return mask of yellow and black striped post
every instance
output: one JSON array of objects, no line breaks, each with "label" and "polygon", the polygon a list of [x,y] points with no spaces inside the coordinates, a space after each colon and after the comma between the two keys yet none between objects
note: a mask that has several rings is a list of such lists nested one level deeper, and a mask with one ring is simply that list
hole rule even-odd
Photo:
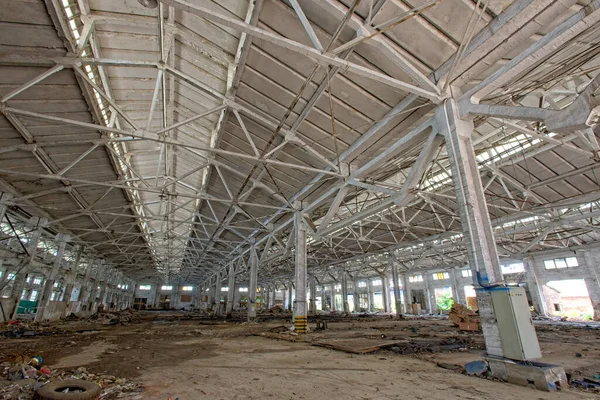
[{"label": "yellow and black striped post", "polygon": [[308,331],[307,320],[307,316],[296,316],[295,319],[294,323],[295,327],[295,332],[300,333],[307,333]]}]

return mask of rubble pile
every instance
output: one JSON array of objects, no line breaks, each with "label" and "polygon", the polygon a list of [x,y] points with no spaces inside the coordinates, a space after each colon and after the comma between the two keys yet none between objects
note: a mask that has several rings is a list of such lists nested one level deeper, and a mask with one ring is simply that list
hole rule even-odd
[{"label": "rubble pile", "polygon": [[31,358],[26,356],[19,356],[11,362],[0,363],[0,400],[29,400],[33,399],[35,391],[47,383],[69,379],[78,379],[95,383],[100,386],[102,390],[101,399],[124,399],[135,400],[143,398],[141,394],[142,390],[141,385],[123,378],[119,378],[111,375],[93,374],[83,367],[73,370],[52,370],[48,367],[41,364],[42,360],[39,356]]},{"label": "rubble pile", "polygon": [[481,328],[479,315],[477,311],[473,311],[462,304],[454,303],[451,308],[449,314],[449,318],[460,330],[469,331],[479,331]]},{"label": "rubble pile", "polygon": [[0,337],[2,336],[12,338],[29,337],[39,335],[46,335],[58,333],[62,332],[55,327],[53,327],[48,324],[42,324],[31,322],[12,320],[11,321],[0,323]]},{"label": "rubble pile", "polygon": [[94,314],[87,318],[88,321],[97,321],[103,324],[108,325],[125,324],[133,322],[137,319],[136,318],[131,310],[124,310],[119,312],[99,312]]}]

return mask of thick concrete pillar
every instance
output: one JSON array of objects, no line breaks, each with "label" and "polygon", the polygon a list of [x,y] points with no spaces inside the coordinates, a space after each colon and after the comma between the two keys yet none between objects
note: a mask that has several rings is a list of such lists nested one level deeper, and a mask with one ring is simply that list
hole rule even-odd
[{"label": "thick concrete pillar", "polygon": [[54,285],[62,263],[65,249],[68,241],[70,240],[70,236],[59,233],[55,239],[58,243],[58,248],[50,275],[46,279],[43,291],[39,301],[34,321],[39,322],[43,320],[47,314],[46,311],[50,303]]},{"label": "thick concrete pillar", "polygon": [[[22,266],[17,268],[15,279],[11,293],[11,298],[15,299],[15,303],[11,314],[11,318],[16,319],[19,304],[29,271],[34,261],[36,255],[39,242],[43,229],[47,223],[47,220],[35,217],[31,217],[28,224],[34,228],[28,243],[27,248],[28,257],[22,261]],[[6,277],[8,279],[8,273]]]},{"label": "thick concrete pillar", "polygon": [[404,308],[404,312],[412,314],[412,310],[411,303],[412,305],[411,296],[409,285],[409,281],[406,274],[401,274],[400,277],[402,288],[403,298]]},{"label": "thick concrete pillar", "polygon": [[477,288],[477,298],[482,328],[488,354],[496,356],[504,356],[498,323],[496,319],[491,301],[491,292],[485,288],[494,283],[499,284],[503,281],[493,230],[485,199],[485,195],[472,143],[473,121],[461,120],[456,100],[449,98],[436,109],[436,118],[439,128],[445,137],[459,213],[470,266],[473,272],[474,284]]},{"label": "thick concrete pillar", "polygon": [[98,306],[102,305],[104,310],[108,309],[105,299],[107,298],[107,292],[109,288],[109,284],[115,272],[111,270],[107,270],[104,275],[104,279],[100,285],[101,288],[99,297]]},{"label": "thick concrete pillar", "polygon": [[228,278],[228,290],[227,294],[226,313],[226,318],[231,318],[233,310],[235,290],[235,265],[232,260],[229,265]]},{"label": "thick concrete pillar", "polygon": [[374,311],[373,302],[372,280],[370,279],[371,278],[367,279],[367,312],[371,313],[372,312]]},{"label": "thick concrete pillar", "polygon": [[263,287],[265,302],[264,300],[265,305],[265,309],[268,310],[271,308],[271,295],[270,297],[271,292],[269,287],[265,287],[264,289]]},{"label": "thick concrete pillar", "polygon": [[311,314],[315,314],[316,312],[316,279],[315,277],[312,273],[309,277],[310,296],[309,301],[309,313]]},{"label": "thick concrete pillar", "polygon": [[353,293],[354,311],[356,312],[360,312],[360,300],[358,291],[359,287],[358,284],[358,280],[355,280],[354,283]]},{"label": "thick concrete pillar", "polygon": [[256,317],[256,302],[257,280],[258,261],[258,256],[256,252],[256,247],[255,243],[252,243],[250,251],[250,257],[249,261],[250,271],[250,276],[248,294],[248,312],[247,316],[248,320],[254,320]]},{"label": "thick concrete pillar", "polygon": [[288,285],[288,289],[287,294],[288,292],[287,299],[287,307],[286,305],[287,310],[292,311],[293,309],[293,304],[292,300],[293,294],[293,287],[292,283],[289,283]]},{"label": "thick concrete pillar", "polygon": [[390,284],[389,279],[384,273],[382,276],[381,274],[382,286],[382,296],[384,305],[384,309],[385,313],[391,313],[390,296]]},{"label": "thick concrete pillar", "polygon": [[277,304],[277,287],[275,286],[273,287],[272,296],[272,307],[275,307]]},{"label": "thick concrete pillar", "polygon": [[336,311],[335,298],[335,283],[333,284],[331,284],[330,299],[330,308],[332,311]]},{"label": "thick concrete pillar", "polygon": [[437,304],[435,296],[435,291],[432,285],[432,274],[429,272],[424,272],[424,281],[426,285],[427,304],[429,313],[434,314],[438,312]]},{"label": "thick concrete pillar", "polygon": [[342,294],[343,310],[345,313],[349,313],[348,292],[348,278],[346,270],[342,270],[341,276]]},{"label": "thick concrete pillar", "polygon": [[394,293],[394,299],[396,311],[396,316],[401,318],[402,312],[402,302],[400,296],[400,283],[398,273],[397,265],[393,257],[390,257],[388,261],[390,268],[392,272],[392,278],[394,283],[393,287]]},{"label": "thick concrete pillar", "polygon": [[215,306],[214,311],[215,315],[220,315],[221,313],[221,292],[222,284],[220,272],[217,272],[216,277],[214,288],[215,292]]},{"label": "thick concrete pillar", "polygon": [[528,290],[532,301],[532,304],[536,312],[541,315],[547,315],[548,313],[547,307],[545,299],[542,288],[537,277],[537,273],[535,264],[535,260],[531,257],[527,257],[523,259],[525,271]]},{"label": "thick concrete pillar", "polygon": [[307,254],[306,231],[304,220],[299,208],[300,204],[296,203],[296,208],[294,225],[295,233],[295,278],[296,296],[294,304],[294,319],[295,329],[297,333],[307,333],[307,310],[306,297],[307,275]]},{"label": "thick concrete pillar", "polygon": [[64,295],[63,300],[66,304],[65,311],[63,315],[66,317],[69,313],[73,312],[71,304],[71,298],[78,272],[78,269],[82,254],[84,249],[83,246],[79,246],[77,253],[76,258],[72,267],[67,274],[67,281]]},{"label": "thick concrete pillar", "polygon": [[464,290],[460,283],[460,279],[458,275],[460,271],[456,269],[450,269],[450,276],[452,281],[453,297],[455,303],[462,304],[466,304],[466,300]]},{"label": "thick concrete pillar", "polygon": [[80,290],[78,296],[79,305],[80,309],[85,303],[87,299],[87,295],[89,291],[88,288],[89,283],[95,260],[90,258],[86,267],[85,275],[81,283]]},{"label": "thick concrete pillar", "polygon": [[[160,303],[160,291],[161,283],[157,281],[155,284],[155,292],[153,304],[153,308],[158,308]],[[96,276],[99,277],[99,274]]]},{"label": "thick concrete pillar", "polygon": [[104,260],[100,260],[98,264],[93,278],[90,283],[92,285],[92,289],[89,296],[88,301],[88,311],[94,312],[96,309],[98,294],[100,283],[100,276],[101,276],[104,264]]}]

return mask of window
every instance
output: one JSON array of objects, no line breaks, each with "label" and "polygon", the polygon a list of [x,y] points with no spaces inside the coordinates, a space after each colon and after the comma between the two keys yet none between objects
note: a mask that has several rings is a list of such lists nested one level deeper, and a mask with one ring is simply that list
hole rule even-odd
[{"label": "window", "polygon": [[26,283],[29,284],[31,281],[31,277],[27,277],[26,279]]},{"label": "window", "polygon": [[3,276],[4,272],[2,271],[0,271],[0,278]]},{"label": "window", "polygon": [[51,295],[50,301],[55,301],[57,294],[56,292],[53,292]]},{"label": "window", "polygon": [[544,263],[545,269],[557,269],[577,267],[578,266],[578,262],[576,257],[568,257],[566,258],[557,258],[549,260],[545,260]]},{"label": "window", "polygon": [[226,292],[230,289],[227,287],[221,287],[221,291],[224,292]]},{"label": "window", "polygon": [[16,278],[16,277],[15,273],[9,273],[7,277],[7,280],[15,280]]},{"label": "window", "polygon": [[42,283],[42,278],[38,277],[34,279],[33,282],[34,285],[41,285]]},{"label": "window", "polygon": [[55,282],[53,286],[54,288],[58,288],[60,284],[58,283],[60,282]]},{"label": "window", "polygon": [[423,277],[424,276],[420,275],[409,276],[409,282],[413,283],[418,282],[423,282]]},{"label": "window", "polygon": [[25,290],[23,290],[21,296],[21,300],[25,300],[27,297],[27,291]]},{"label": "window", "polygon": [[187,291],[185,292],[193,291],[193,286],[183,286],[182,289],[182,291]]},{"label": "window", "polygon": [[440,272],[432,274],[433,280],[444,280],[449,279],[449,273],[447,272]]},{"label": "window", "polygon": [[248,288],[246,287],[240,287],[239,290],[239,292],[248,292]]},{"label": "window", "polygon": [[140,285],[139,288],[139,290],[145,290],[143,291],[151,290],[151,285]]},{"label": "window", "polygon": [[162,287],[161,285],[161,290],[164,291],[171,291],[173,288],[173,286],[169,285],[163,285]]},{"label": "window", "polygon": [[341,284],[336,284],[334,287],[334,289],[339,291],[340,289],[341,291]]},{"label": "window", "polygon": [[32,290],[29,298],[30,301],[35,302],[37,298],[38,294],[38,291],[36,290]]},{"label": "window", "polygon": [[372,280],[372,285],[375,286],[380,286],[382,284],[382,280],[380,279],[374,279],[376,280]]},{"label": "window", "polygon": [[365,287],[367,286],[367,282],[363,281],[359,281],[361,282],[358,282],[358,287],[360,288]]},{"label": "window", "polygon": [[472,270],[470,269],[463,269],[465,270],[461,270],[462,276],[463,277],[467,278],[468,277],[472,277]]},{"label": "window", "polygon": [[502,265],[501,266],[501,270],[502,274],[505,274],[520,273],[525,271],[523,263],[512,263],[514,264]]}]

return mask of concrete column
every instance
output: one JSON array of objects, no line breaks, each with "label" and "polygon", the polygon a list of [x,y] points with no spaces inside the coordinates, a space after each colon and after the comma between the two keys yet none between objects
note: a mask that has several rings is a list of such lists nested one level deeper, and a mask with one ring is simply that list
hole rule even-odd
[{"label": "concrete column", "polygon": [[272,307],[275,307],[277,303],[277,299],[276,292],[277,294],[277,289],[274,285],[272,293]]},{"label": "concrete column", "polygon": [[160,303],[160,291],[161,283],[157,281],[155,284],[155,294],[153,304],[152,306],[155,308],[158,308]]},{"label": "concrete column", "polygon": [[82,305],[86,302],[86,298],[88,291],[88,287],[92,270],[93,270],[93,266],[95,261],[94,259],[89,259],[88,261],[88,265],[86,266],[86,270],[84,278],[81,284],[80,290],[78,296],[78,300],[80,304],[80,310]]},{"label": "concrete column", "polygon": [[310,296],[309,303],[309,313],[311,314],[315,314],[316,312],[316,281],[315,277],[312,273],[309,277]]},{"label": "concrete column", "polygon": [[215,315],[220,315],[221,313],[221,292],[222,284],[220,272],[216,272],[216,278],[214,287],[215,293],[215,306],[214,311]]},{"label": "concrete column", "polygon": [[271,308],[270,301],[271,303],[270,288],[268,287],[264,288],[263,287],[264,292],[265,302],[265,309],[268,310]]},{"label": "concrete column", "polygon": [[354,282],[353,296],[354,308],[355,312],[360,312],[360,302],[358,290],[359,289],[358,282],[360,281],[356,280]]},{"label": "concrete column", "polygon": [[293,286],[290,282],[288,285],[288,289],[287,293],[288,293],[286,306],[287,310],[292,311],[293,309],[292,296]]},{"label": "concrete column", "polygon": [[424,272],[424,281],[426,285],[426,289],[427,303],[429,313],[434,314],[438,312],[437,304],[435,296],[435,291],[432,286],[432,274],[429,272]]},{"label": "concrete column", "polygon": [[589,297],[593,307],[593,319],[596,321],[600,320],[600,252],[597,248],[589,251],[584,251],[584,258],[589,272],[586,275],[585,281]]},{"label": "concrete column", "polygon": [[306,230],[302,214],[299,209],[300,203],[295,203],[296,208],[294,225],[295,233],[295,280],[296,294],[294,312],[294,320],[295,328],[297,333],[307,333],[307,310],[306,297],[307,275],[307,255]]},{"label": "concrete column", "polygon": [[400,277],[401,282],[402,286],[403,296],[404,308],[404,312],[412,314],[412,310],[411,306],[412,302],[411,299],[411,295],[409,285],[409,281],[406,274],[401,274]]},{"label": "concrete column", "polygon": [[235,265],[232,260],[229,265],[228,278],[228,288],[226,308],[226,317],[231,318],[233,310],[235,290]]},{"label": "concrete column", "polygon": [[469,263],[473,272],[474,283],[477,288],[477,298],[482,328],[488,354],[496,356],[504,356],[500,332],[491,301],[491,292],[485,288],[490,284],[503,282],[496,245],[479,170],[472,143],[473,120],[461,120],[456,100],[450,99],[443,102],[436,110],[436,116],[437,124],[446,138],[446,146],[449,158],[459,214],[461,219]]},{"label": "concrete column", "polygon": [[66,317],[71,312],[73,312],[71,305],[71,298],[76,278],[77,278],[78,268],[81,258],[83,251],[83,246],[79,246],[75,261],[71,269],[67,275],[67,282],[64,295],[63,300],[67,305],[65,308],[64,316]]},{"label": "concrete column", "polygon": [[[32,233],[27,246],[28,257],[22,261],[22,266],[17,268],[15,279],[11,293],[11,298],[16,299],[11,314],[11,319],[16,319],[19,303],[21,298],[21,294],[24,288],[29,271],[34,261],[37,251],[37,247],[44,227],[47,223],[47,219],[41,219],[33,216],[29,221],[29,225],[35,229]],[[8,278],[8,273],[5,277]]]},{"label": "concrete column", "polygon": [[250,251],[250,257],[249,261],[250,267],[250,277],[248,293],[248,312],[247,317],[249,321],[256,319],[256,301],[257,279],[258,261],[258,256],[256,252],[256,247],[255,243],[252,243]]},{"label": "concrete column", "polygon": [[373,300],[372,296],[373,296],[372,284],[372,280],[370,279],[371,278],[367,279],[367,312],[369,312],[370,313],[374,311],[373,306]]},{"label": "concrete column", "polygon": [[390,268],[392,272],[392,278],[394,283],[393,287],[394,293],[394,299],[396,310],[396,316],[399,317],[402,315],[402,302],[400,296],[400,284],[397,267],[396,263],[391,256],[388,261]]},{"label": "concrete column", "polygon": [[87,311],[95,311],[96,305],[96,300],[98,292],[99,281],[103,265],[103,261],[99,260],[96,271],[95,270],[94,278],[89,282],[92,286],[89,297],[87,301],[88,308]]},{"label": "concrete column", "polygon": [[46,311],[50,303],[55,281],[60,269],[67,243],[70,239],[70,236],[59,233],[55,239],[58,243],[58,249],[55,258],[52,270],[45,283],[44,289],[39,301],[37,310],[34,321],[39,322],[43,320],[47,313]]},{"label": "concrete column", "polygon": [[384,305],[384,309],[385,313],[391,313],[390,296],[390,287],[389,278],[384,274],[385,275],[381,275],[382,283],[382,295]]},{"label": "concrete column", "polygon": [[535,264],[535,260],[531,257],[527,257],[523,259],[525,271],[528,290],[532,301],[533,306],[535,310],[538,314],[544,315],[548,315],[547,307],[543,292],[542,287],[539,282],[537,275]]},{"label": "concrete column", "polygon": [[456,269],[451,269],[450,274],[452,282],[453,294],[453,298],[456,303],[462,304],[466,304],[466,300],[464,290],[461,286],[458,274],[460,272]]},{"label": "concrete column", "polygon": [[332,311],[336,311],[335,300],[335,283],[333,284],[331,284],[330,299],[330,308]]},{"label": "concrete column", "polygon": [[108,286],[114,272],[109,270],[107,270],[104,275],[104,279],[100,285],[101,288],[100,291],[98,307],[100,307],[102,304],[105,311],[107,308],[105,305],[105,299],[107,292]]},{"label": "concrete column", "polygon": [[323,283],[321,286],[321,298],[322,296],[321,306],[323,311],[327,309],[328,307],[327,308],[328,302],[327,304],[327,299],[326,295],[327,295],[326,291],[326,287]]},{"label": "concrete column", "polygon": [[343,310],[345,313],[349,313],[348,292],[348,285],[347,272],[343,269],[341,275],[342,294],[343,306]]}]

